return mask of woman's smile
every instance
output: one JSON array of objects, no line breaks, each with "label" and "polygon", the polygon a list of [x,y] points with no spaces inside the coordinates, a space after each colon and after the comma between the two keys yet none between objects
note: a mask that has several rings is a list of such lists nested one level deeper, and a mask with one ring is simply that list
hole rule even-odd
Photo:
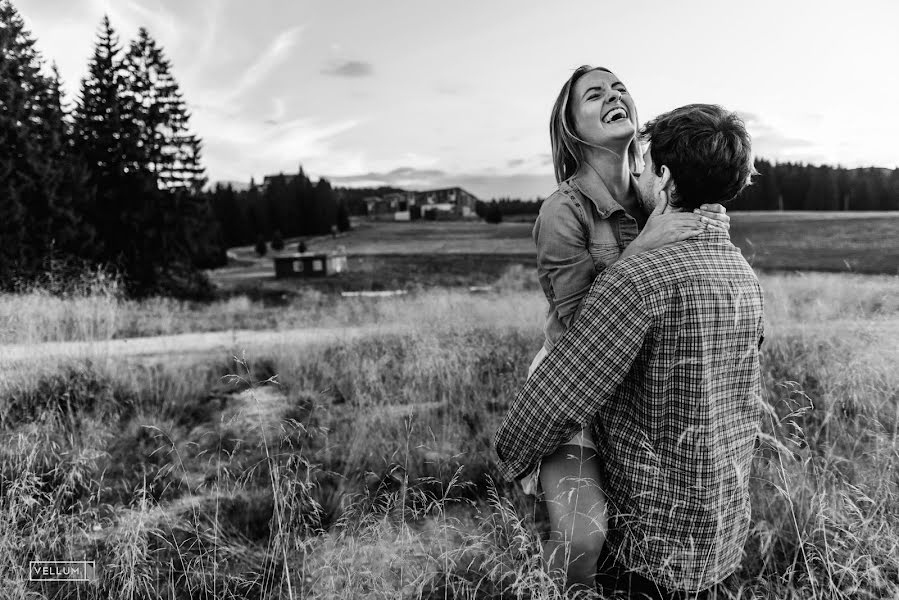
[{"label": "woman's smile", "polygon": [[623,106],[615,106],[608,110],[602,118],[603,123],[608,124],[624,119],[626,120],[628,118],[628,114],[626,110]]}]

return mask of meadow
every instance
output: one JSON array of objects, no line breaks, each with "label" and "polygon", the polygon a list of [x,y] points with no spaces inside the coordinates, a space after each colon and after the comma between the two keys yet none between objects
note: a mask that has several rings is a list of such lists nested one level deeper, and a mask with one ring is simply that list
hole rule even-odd
[{"label": "meadow", "polygon": [[[0,598],[564,598],[564,594],[540,566],[540,537],[547,527],[541,506],[498,477],[490,440],[540,344],[545,303],[531,268],[514,262],[477,277],[490,280],[491,292],[472,294],[463,287],[412,287],[408,295],[390,298],[345,298],[316,287],[302,287],[278,301],[235,295],[204,305],[157,299],[134,301],[121,298],[113,281],[101,281],[66,299],[38,291],[0,299]],[[893,275],[762,272],[767,324],[762,358],[765,414],[752,476],[752,526],[741,569],[726,582],[729,598],[899,598],[899,279]],[[28,582],[28,560],[96,560],[98,579],[87,583]],[[177,346],[199,332],[235,328],[247,333],[183,355]],[[169,334],[164,346],[144,353],[133,336]]]},{"label": "meadow", "polygon": [[[216,271],[212,278],[220,289],[231,294],[272,299],[281,294],[313,289],[329,293],[342,290],[425,289],[436,286],[486,285],[499,276],[510,263],[535,268],[534,246],[531,236],[534,216],[520,215],[515,221],[492,224],[481,222],[375,222],[355,218],[353,232],[333,238],[329,236],[305,240],[310,251],[321,252],[344,251],[349,254],[349,270],[346,274],[322,280],[274,280],[271,256],[258,257],[252,246],[232,249],[230,266]],[[843,213],[807,211],[803,212],[736,212],[731,214],[731,239],[757,271],[785,271],[804,270],[899,275],[899,212],[871,212]],[[288,240],[284,252],[294,252],[298,239]]]}]

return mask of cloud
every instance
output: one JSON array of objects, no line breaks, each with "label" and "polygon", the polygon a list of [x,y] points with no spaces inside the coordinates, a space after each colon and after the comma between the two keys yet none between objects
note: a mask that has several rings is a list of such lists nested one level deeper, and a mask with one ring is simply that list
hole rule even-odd
[{"label": "cloud", "polygon": [[774,152],[775,154],[813,147],[815,143],[806,139],[786,135],[776,128],[767,123],[758,115],[754,113],[737,111],[738,115],[744,120],[748,131],[752,137],[754,152],[758,157],[768,152]]},{"label": "cloud", "polygon": [[129,9],[135,14],[139,16],[139,21],[142,26],[146,26],[151,35],[155,36],[157,32],[166,32],[167,37],[178,39],[184,22],[169,11],[164,8],[161,3],[157,3],[151,8],[145,7],[134,1],[130,1],[126,3]]},{"label": "cloud", "polygon": [[[185,79],[193,80],[206,69],[208,63],[215,53],[215,46],[221,17],[223,13],[222,6],[222,0],[208,0],[203,4],[204,10],[202,21],[203,25],[193,30],[192,40],[195,44],[198,37],[200,41],[191,53],[191,62],[184,67]],[[202,30],[202,34],[197,36],[198,30]]]},{"label": "cloud", "polygon": [[336,62],[321,70],[321,73],[326,75],[351,78],[357,78],[371,76],[373,73],[373,65],[367,62],[358,60],[345,60],[347,61]]},{"label": "cloud", "polygon": [[269,125],[279,125],[286,113],[286,106],[284,100],[281,98],[274,98],[273,101],[274,109],[271,115],[263,121]]},{"label": "cloud", "polygon": [[297,41],[302,28],[295,27],[281,32],[242,74],[236,83],[230,89],[227,95],[227,99],[233,99],[254,88],[276,67],[287,58],[290,51]]},{"label": "cloud", "polygon": [[340,185],[355,185],[366,184],[377,181],[377,185],[385,185],[392,186],[407,185],[411,182],[426,182],[441,179],[447,175],[444,171],[436,169],[422,169],[411,167],[401,167],[385,172],[370,172],[356,175],[327,177],[331,181]]},{"label": "cloud", "polygon": [[[275,127],[260,127],[258,118],[243,119],[234,118],[229,119],[216,119],[203,128],[207,132],[204,138],[208,165],[216,164],[215,177],[222,179],[239,179],[245,174],[267,174],[284,169],[287,164],[292,170],[299,161],[305,164],[336,156],[332,146],[334,137],[357,126],[359,122],[354,120],[323,122],[317,119],[298,119],[282,123]],[[248,153],[246,148],[254,148],[254,152]]]},{"label": "cloud", "polygon": [[525,159],[512,159],[507,162],[507,166],[510,168],[513,168],[521,165],[525,163]]}]

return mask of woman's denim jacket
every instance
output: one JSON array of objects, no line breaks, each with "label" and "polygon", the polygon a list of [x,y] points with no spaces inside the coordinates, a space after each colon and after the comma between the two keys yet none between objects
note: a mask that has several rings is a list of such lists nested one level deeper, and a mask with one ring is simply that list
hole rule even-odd
[{"label": "woman's denim jacket", "polygon": [[[639,233],[638,223],[613,198],[601,180],[576,175],[560,184],[558,190],[543,202],[533,229],[533,236],[537,249],[538,277],[542,288],[549,302],[549,310],[544,329],[546,339],[545,346],[548,352],[574,320],[578,312],[581,301],[586,295],[596,276],[618,259],[621,253]],[[638,190],[636,179],[632,176],[631,185]]]}]

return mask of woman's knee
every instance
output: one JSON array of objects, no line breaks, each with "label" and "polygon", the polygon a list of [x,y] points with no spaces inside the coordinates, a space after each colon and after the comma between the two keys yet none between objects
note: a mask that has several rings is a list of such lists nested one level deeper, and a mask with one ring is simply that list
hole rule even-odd
[{"label": "woman's knee", "polygon": [[594,527],[576,529],[570,537],[568,541],[571,560],[587,560],[594,562],[598,559],[606,539],[606,531],[605,527],[598,524]]}]

